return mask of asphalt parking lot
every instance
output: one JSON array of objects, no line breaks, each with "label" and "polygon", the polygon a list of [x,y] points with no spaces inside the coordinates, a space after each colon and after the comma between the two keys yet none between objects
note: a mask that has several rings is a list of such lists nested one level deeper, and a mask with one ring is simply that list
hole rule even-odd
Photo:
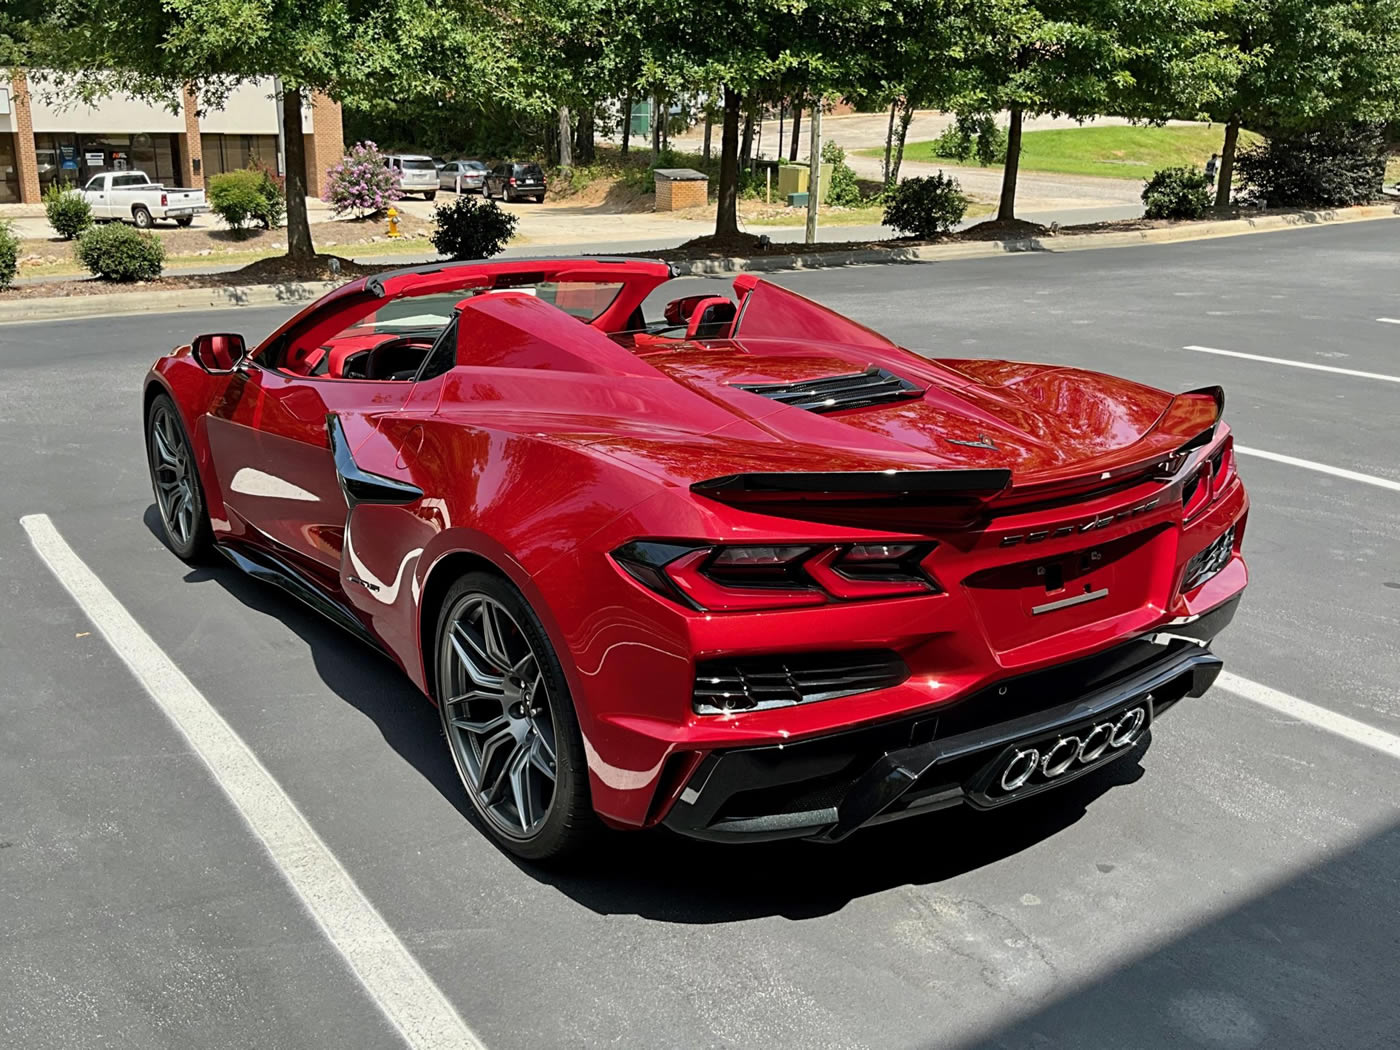
[{"label": "asphalt parking lot", "polygon": [[[1253,579],[1238,617],[1219,643],[1233,686],[1175,706],[1134,759],[990,817],[951,812],[864,832],[840,846],[709,847],[657,835],[618,835],[575,873],[546,872],[509,860],[474,829],[430,706],[392,667],[285,597],[228,569],[185,567],[158,540],[138,420],[141,378],[155,355],[203,330],[241,330],[253,341],[287,316],[284,307],[0,326],[0,591],[6,603],[0,661],[0,1047],[373,1048],[405,1045],[187,743],[33,549],[19,518],[40,513],[237,734],[479,1043],[488,1047],[1361,1048],[1400,1046],[1396,954],[1400,931],[1400,339],[1396,223],[1384,221],[1177,245],[795,273],[776,278],[928,354],[1044,360],[1114,372],[1178,391],[1221,382],[1253,505],[1245,544]],[[1309,705],[1290,714],[1259,702],[1272,688]],[[474,1045],[423,1027],[409,1046]]]}]

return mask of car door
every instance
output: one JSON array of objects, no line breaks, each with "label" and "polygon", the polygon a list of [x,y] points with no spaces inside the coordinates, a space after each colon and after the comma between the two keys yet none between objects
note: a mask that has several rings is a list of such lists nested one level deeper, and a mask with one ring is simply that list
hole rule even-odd
[{"label": "car door", "polygon": [[336,416],[345,431],[363,435],[363,421],[354,417],[393,411],[402,406],[414,384],[404,381],[318,378],[291,375],[250,362],[233,375],[223,397],[213,405],[206,421],[209,443],[226,508],[240,520],[230,522],[231,534],[278,554],[331,590],[338,590],[347,508],[331,444],[328,417]]},{"label": "car door", "polygon": [[100,174],[92,177],[85,188],[85,193],[88,198],[94,218],[111,218],[109,185],[110,175]]},{"label": "car door", "polygon": [[456,163],[449,162],[445,164],[439,169],[438,176],[439,189],[449,189],[454,188],[457,169]]}]

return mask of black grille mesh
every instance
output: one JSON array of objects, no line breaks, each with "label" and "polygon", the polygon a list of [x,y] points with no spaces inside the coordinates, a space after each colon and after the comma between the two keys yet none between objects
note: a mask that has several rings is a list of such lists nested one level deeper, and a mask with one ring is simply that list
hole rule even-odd
[{"label": "black grille mesh", "polygon": [[695,712],[702,714],[760,710],[824,700],[897,685],[908,677],[908,669],[898,655],[888,649],[836,653],[800,654],[702,662],[698,665],[693,700]]},{"label": "black grille mesh", "polygon": [[923,393],[920,387],[886,370],[873,367],[864,372],[786,384],[756,385],[737,384],[739,388],[792,406],[821,413],[917,398]]}]

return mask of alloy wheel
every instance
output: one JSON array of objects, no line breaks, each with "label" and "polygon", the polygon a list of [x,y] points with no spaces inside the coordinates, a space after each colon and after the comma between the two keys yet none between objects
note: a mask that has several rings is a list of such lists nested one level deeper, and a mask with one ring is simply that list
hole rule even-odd
[{"label": "alloy wheel", "polygon": [[439,672],[444,721],[450,744],[465,783],[477,807],[499,833],[514,839],[528,839],[538,832],[551,811],[557,778],[556,727],[543,665],[525,632],[504,605],[486,594],[471,591],[460,598],[447,616],[440,643]]},{"label": "alloy wheel", "polygon": [[193,458],[181,427],[168,403],[158,403],[151,413],[148,444],[151,469],[159,511],[166,530],[179,547],[187,548],[194,542],[200,514],[200,497]]}]

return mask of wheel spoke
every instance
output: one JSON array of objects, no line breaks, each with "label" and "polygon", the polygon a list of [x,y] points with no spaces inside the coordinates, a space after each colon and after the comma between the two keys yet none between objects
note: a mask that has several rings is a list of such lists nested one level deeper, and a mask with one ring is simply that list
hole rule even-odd
[{"label": "wheel spoke", "polygon": [[[520,746],[510,728],[505,728],[484,742],[481,749],[479,787],[488,802],[494,803],[500,800],[515,753]],[[495,776],[490,776],[490,767],[503,750],[507,752]]]},{"label": "wheel spoke", "polygon": [[502,674],[492,675],[482,668],[481,664],[489,659],[461,623],[455,624],[450,636],[450,642],[461,666],[472,686],[479,690],[499,695],[503,692],[504,682]]},{"label": "wheel spoke", "polygon": [[532,783],[529,776],[530,760],[530,749],[522,746],[513,754],[509,769],[510,784],[520,826],[522,831],[528,831],[535,821],[535,800]]},{"label": "wheel spoke", "polygon": [[[488,735],[509,724],[506,716],[503,712],[494,716],[479,720],[467,718],[454,718],[450,720],[452,725],[468,732],[479,735]],[[447,702],[453,704],[471,699],[478,698],[468,694]]]},{"label": "wheel spoke", "polygon": [[529,758],[532,765],[551,781],[556,780],[555,765],[555,758],[553,750],[543,739],[542,735],[537,732],[533,736],[529,752]]},{"label": "wheel spoke", "polygon": [[162,431],[164,417],[162,417],[152,429],[151,434],[157,453],[165,463],[175,467],[179,458]]},{"label": "wheel spoke", "polygon": [[506,650],[495,605],[489,602],[483,602],[480,607],[482,636],[486,655],[496,667],[504,670],[510,668],[513,663]]}]

